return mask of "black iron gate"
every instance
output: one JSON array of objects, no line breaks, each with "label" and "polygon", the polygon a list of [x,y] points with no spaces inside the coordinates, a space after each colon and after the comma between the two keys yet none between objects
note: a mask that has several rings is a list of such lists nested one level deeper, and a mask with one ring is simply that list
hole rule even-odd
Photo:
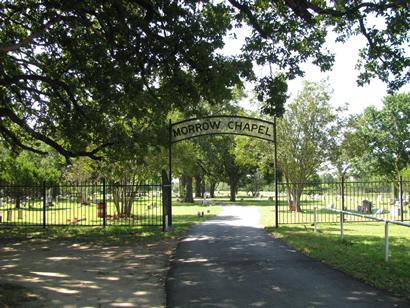
[{"label": "black iron gate", "polygon": [[30,226],[64,226],[68,225],[89,226],[164,226],[164,220],[163,195],[167,188],[166,184],[146,183],[137,185],[108,183],[104,181],[100,183],[66,184],[56,185],[46,185],[20,186],[14,185],[0,186],[0,225],[5,226],[25,225]]}]

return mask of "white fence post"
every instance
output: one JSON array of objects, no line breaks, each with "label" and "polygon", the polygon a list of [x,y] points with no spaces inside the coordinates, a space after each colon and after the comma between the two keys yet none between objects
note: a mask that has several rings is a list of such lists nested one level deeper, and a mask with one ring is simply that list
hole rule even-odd
[{"label": "white fence post", "polygon": [[388,225],[388,221],[385,221],[385,262],[388,262],[389,254],[389,242]]},{"label": "white fence post", "polygon": [[314,207],[314,231],[316,234],[317,230],[317,207]]},{"label": "white fence post", "polygon": [[340,214],[340,237],[342,241],[344,237],[343,222],[343,218],[344,214],[349,215],[371,219],[378,221],[383,221],[385,224],[385,262],[388,262],[389,256],[389,234],[388,227],[389,223],[406,227],[410,227],[410,224],[404,222],[393,220],[388,220],[386,219],[373,216],[360,214],[351,212],[349,211],[342,211],[335,209],[329,209],[332,211],[341,213]]}]

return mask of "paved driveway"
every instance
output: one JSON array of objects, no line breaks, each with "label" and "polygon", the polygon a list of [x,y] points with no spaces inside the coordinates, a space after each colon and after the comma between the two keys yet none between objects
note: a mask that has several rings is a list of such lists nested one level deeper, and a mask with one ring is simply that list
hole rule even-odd
[{"label": "paved driveway", "polygon": [[259,214],[257,210],[250,207],[228,206],[219,217],[193,227],[186,238],[179,243],[167,280],[167,307],[182,307],[316,307],[410,307],[410,303],[401,301],[356,280],[342,273],[297,252],[278,240],[274,239],[258,226]]}]

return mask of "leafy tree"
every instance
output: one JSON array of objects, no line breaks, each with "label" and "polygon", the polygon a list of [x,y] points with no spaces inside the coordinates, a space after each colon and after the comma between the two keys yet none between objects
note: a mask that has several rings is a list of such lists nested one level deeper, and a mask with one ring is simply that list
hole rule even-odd
[{"label": "leafy tree", "polygon": [[382,109],[378,111],[374,106],[366,108],[359,120],[356,138],[362,143],[361,159],[361,164],[358,166],[361,170],[371,174],[384,176],[392,180],[396,180],[401,173],[410,163],[410,93],[402,93],[398,94],[393,94],[385,97]]},{"label": "leafy tree", "polygon": [[[409,80],[409,59],[404,48],[408,34],[409,5],[404,1],[383,0],[371,1],[352,0],[346,1],[238,0],[201,2],[188,0],[176,1],[130,1],[126,0],[108,1],[7,0],[0,3],[0,133],[3,143],[40,153],[44,152],[35,141],[48,144],[67,158],[85,156],[99,160],[108,147],[113,148],[108,154],[142,153],[144,148],[158,141],[157,136],[170,110],[187,110],[205,101],[212,104],[232,96],[232,88],[241,83],[241,77],[252,79],[251,61],[261,64],[271,63],[287,80],[304,74],[299,65],[311,58],[323,70],[329,70],[333,62],[333,55],[323,46],[328,31],[335,31],[338,41],[344,41],[352,35],[364,35],[368,44],[361,52],[359,83],[363,84],[376,77],[388,82],[391,89],[397,89]],[[251,25],[252,32],[242,50],[243,56],[229,59],[217,53],[223,47],[225,34],[234,27],[239,27],[245,24]],[[260,92],[266,94],[283,85],[279,77],[259,80]],[[271,101],[267,106],[279,114],[282,109],[281,103]],[[371,23],[375,15],[381,22]]]},{"label": "leafy tree", "polygon": [[66,181],[74,183],[82,183],[91,180],[98,180],[97,176],[95,173],[97,167],[95,163],[91,160],[83,157],[80,157],[72,162],[72,163],[64,168],[63,176]]},{"label": "leafy tree", "polygon": [[19,153],[13,153],[3,147],[0,147],[0,183],[8,185],[41,185],[44,181],[49,185],[54,185],[59,182],[61,175],[61,165],[57,153],[52,151],[48,157],[43,157],[37,154],[27,151],[23,151]]},{"label": "leafy tree", "polygon": [[147,184],[148,180],[157,181],[165,164],[165,156],[164,149],[160,150],[156,147],[148,147],[145,152],[133,155],[129,154],[128,158],[120,160],[113,157],[112,159],[99,162],[99,165],[94,173],[99,173],[99,178],[103,177],[107,179],[112,190],[113,200],[117,213],[118,217],[126,218],[131,216],[134,202],[136,197],[141,193],[140,189],[140,185]]},{"label": "leafy tree", "polygon": [[217,153],[217,161],[219,161],[218,165],[222,167],[220,171],[223,175],[229,185],[230,189],[230,201],[235,202],[241,177],[246,174],[246,169],[241,166],[236,160],[235,153],[236,139],[234,136],[224,135],[217,138],[215,137],[210,145],[211,149]]},{"label": "leafy tree", "polygon": [[195,140],[199,147],[199,151],[198,164],[202,170],[206,180],[209,184],[209,193],[211,198],[215,198],[215,190],[219,182],[223,182],[225,179],[224,174],[220,171],[223,170],[223,163],[221,160],[220,150],[218,147],[219,142],[215,142],[215,137],[208,136],[204,136]]},{"label": "leafy tree", "polygon": [[32,140],[37,140],[54,148],[67,158],[85,156],[97,159],[102,158],[100,152],[110,147],[110,154],[119,155],[131,152],[140,153],[149,145],[158,142],[157,134],[170,110],[188,108],[199,103],[202,98],[213,103],[231,96],[231,87],[241,83],[239,76],[250,76],[250,66],[247,62],[218,55],[214,51],[223,46],[223,36],[231,27],[228,9],[224,4],[200,4],[195,1],[158,1],[154,3],[147,1],[62,1],[48,0],[44,2],[8,0],[0,3],[0,119],[0,135],[3,142],[40,153],[44,152]]},{"label": "leafy tree", "polygon": [[409,81],[410,75],[408,70],[410,59],[406,54],[409,31],[408,22],[410,14],[410,7],[406,1],[380,0],[373,1],[355,0],[340,1],[336,0],[329,1],[259,0],[229,0],[230,4],[236,9],[234,13],[235,18],[239,24],[246,23],[251,27],[252,33],[247,39],[243,49],[244,56],[260,64],[272,64],[274,68],[284,72],[288,80],[303,75],[300,64],[310,59],[323,70],[329,70],[334,61],[334,55],[325,46],[325,39],[330,31],[334,32],[337,41],[344,42],[350,37],[359,35],[365,38],[367,44],[360,52],[358,66],[360,73],[357,81],[360,86],[376,77],[387,83],[391,90],[396,90]]},{"label": "leafy tree", "polygon": [[[203,197],[205,190],[205,180],[209,181],[210,197],[214,197],[215,188],[218,182],[226,179],[221,171],[224,167],[219,150],[218,142],[215,143],[215,138],[204,136],[202,137],[193,139],[185,143],[185,147],[189,146],[182,152],[183,146],[176,145],[173,157],[175,157],[174,166],[175,164],[177,169],[183,170],[180,180],[181,195],[182,199],[188,202],[193,202],[192,189],[192,182],[195,178],[195,193],[196,197]],[[229,99],[223,99],[215,103],[211,103],[208,101],[201,101],[201,103],[186,110],[174,113],[173,116],[178,119],[200,117],[211,115],[236,114],[240,114],[244,111],[238,106],[238,101],[245,96],[242,88],[235,86],[232,90],[232,97]]]},{"label": "leafy tree", "polygon": [[252,138],[240,137],[236,137],[236,146],[234,151],[236,160],[239,165],[247,170],[246,176],[244,177],[242,182],[247,192],[251,192],[253,196],[257,195],[263,187],[263,186],[272,182],[274,178],[274,159],[273,155],[274,151],[273,143],[262,140]]},{"label": "leafy tree", "polygon": [[18,153],[12,152],[0,146],[0,184],[5,185],[4,190],[15,200],[16,208],[20,208],[21,201],[27,197],[33,198],[38,196],[34,195],[39,192],[29,188],[31,186],[36,185],[40,186],[44,182],[48,185],[56,185],[61,178],[61,165],[57,153],[53,152],[46,157],[43,157],[31,152],[25,151]]},{"label": "leafy tree", "polygon": [[285,179],[288,195],[288,200],[290,209],[296,211],[301,211],[300,203],[300,199],[307,181],[311,179],[315,176],[319,169],[329,158],[338,129],[336,112],[329,103],[331,92],[327,83],[323,81],[321,83],[305,82],[304,87],[293,102],[288,105],[287,110],[283,117],[278,122],[278,157],[279,167],[282,172]]},{"label": "leafy tree", "polygon": [[179,177],[180,196],[183,202],[194,203],[193,194],[193,180],[194,176],[198,174],[198,170],[199,166],[197,165],[198,159],[198,149],[194,143],[190,141],[183,141],[173,145],[173,170],[174,175]]}]

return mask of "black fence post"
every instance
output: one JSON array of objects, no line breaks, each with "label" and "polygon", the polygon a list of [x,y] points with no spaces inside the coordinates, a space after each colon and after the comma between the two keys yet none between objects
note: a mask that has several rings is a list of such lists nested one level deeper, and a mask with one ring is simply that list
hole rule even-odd
[{"label": "black fence post", "polygon": [[162,181],[161,185],[162,195],[162,231],[165,232],[166,230],[166,215],[167,211],[166,200],[166,195],[167,193],[165,189],[165,185],[164,170],[162,173]]},{"label": "black fence post", "polygon": [[400,212],[401,220],[403,223],[404,218],[403,207],[403,179],[401,175],[399,178],[399,194],[400,208]]},{"label": "black fence post", "polygon": [[169,173],[167,179],[167,189],[166,188],[168,201],[167,204],[168,224],[171,228],[172,226],[172,121],[173,120],[169,119],[169,142],[168,147],[169,147],[168,151],[169,159]]},{"label": "black fence post", "polygon": [[162,174],[162,194],[163,214],[162,221],[163,227],[163,231],[167,231],[167,228],[171,226],[172,222],[171,217],[172,214],[171,209],[171,184],[166,172],[163,169]]},{"label": "black fence post", "polygon": [[279,197],[278,195],[279,191],[278,187],[279,183],[278,174],[278,154],[277,149],[278,145],[277,138],[277,124],[276,115],[274,118],[273,136],[274,148],[274,168],[275,168],[274,172],[275,180],[275,228],[279,228]]},{"label": "black fence post", "polygon": [[104,177],[102,181],[103,185],[103,202],[102,200],[103,206],[103,226],[105,229],[106,225],[107,209],[106,200],[106,181]]},{"label": "black fence post", "polygon": [[43,182],[42,188],[43,202],[43,228],[46,228],[46,208],[47,204],[46,197],[46,184],[44,180]]}]

